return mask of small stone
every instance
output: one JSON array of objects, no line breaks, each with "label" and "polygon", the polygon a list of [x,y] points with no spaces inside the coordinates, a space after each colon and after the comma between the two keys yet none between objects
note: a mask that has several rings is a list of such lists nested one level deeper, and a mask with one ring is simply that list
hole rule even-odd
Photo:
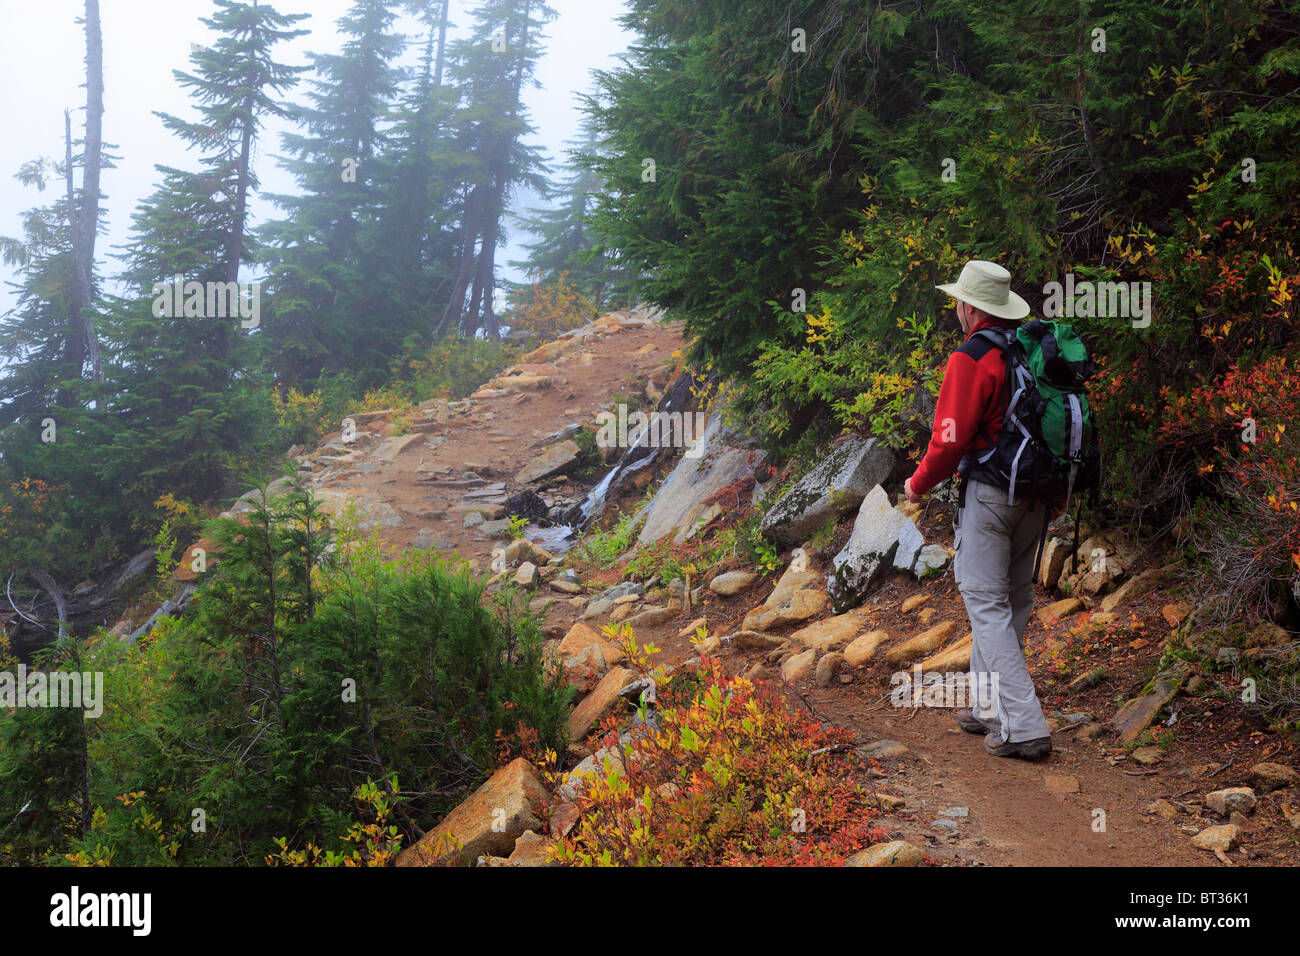
[{"label": "small stone", "polygon": [[580,818],[581,814],[577,804],[570,802],[559,803],[552,811],[548,824],[548,829],[553,837],[564,837],[575,826]]},{"label": "small stone", "polygon": [[549,587],[554,591],[558,593],[573,595],[579,594],[583,590],[581,586],[567,579],[561,577],[553,579],[549,582]]},{"label": "small stone", "polygon": [[966,819],[969,815],[969,809],[966,807],[950,807],[940,811],[939,815],[945,817],[957,819]]},{"label": "small stone", "polygon": [[956,624],[951,621],[945,621],[890,649],[885,655],[889,663],[896,665],[906,664],[917,658],[924,657],[941,647],[956,628]]},{"label": "small stone", "polygon": [[554,840],[538,834],[531,830],[527,830],[517,840],[514,850],[510,855],[508,859],[510,863],[516,866],[532,867],[551,866],[555,865],[549,858],[550,847],[554,845]]},{"label": "small stone", "polygon": [[692,621],[680,630],[676,635],[678,639],[687,638],[693,636],[699,628],[707,628],[707,619],[703,617],[699,617]]},{"label": "small stone", "polygon": [[875,630],[862,635],[853,640],[844,650],[845,661],[855,667],[864,665],[872,659],[880,645],[889,639],[887,633],[882,630]]},{"label": "small stone", "polygon": [[512,564],[523,561],[528,561],[540,566],[545,564],[551,560],[552,555],[540,547],[531,542],[524,539],[518,539],[505,548],[505,558],[508,563]]},{"label": "small stone", "polygon": [[932,600],[932,595],[928,593],[919,593],[904,600],[901,608],[904,613],[908,613],[926,604]]},{"label": "small stone", "polygon": [[627,619],[627,623],[635,630],[660,626],[676,616],[676,612],[664,607],[653,607],[645,607],[640,613]]},{"label": "small stone", "polygon": [[1207,807],[1222,816],[1227,816],[1236,810],[1247,814],[1253,811],[1257,802],[1254,791],[1247,787],[1233,787],[1207,793],[1204,799]]},{"label": "small stone", "polygon": [[824,688],[831,685],[839,675],[845,661],[844,655],[839,652],[831,652],[824,655],[817,663],[815,674],[815,682],[816,686]]},{"label": "small stone", "polygon": [[539,578],[539,572],[537,566],[531,562],[525,561],[518,569],[513,578],[515,584],[526,587],[531,587],[535,585]]},{"label": "small stone", "polygon": [[855,748],[859,754],[870,759],[882,760],[896,758],[906,755],[910,752],[908,748],[900,742],[881,739],[860,746]]},{"label": "small stone", "polygon": [[755,631],[742,630],[731,635],[730,643],[741,649],[753,651],[768,652],[785,645],[785,640]]},{"label": "small stone", "polygon": [[1190,608],[1185,603],[1171,603],[1163,606],[1161,610],[1162,617],[1171,628],[1175,628],[1180,625],[1190,611]]},{"label": "small stone", "polygon": [[1266,793],[1295,786],[1300,783],[1300,775],[1291,767],[1277,763],[1263,762],[1252,767],[1250,771],[1250,780],[1259,791]]},{"label": "small stone", "polygon": [[952,831],[958,830],[960,824],[954,820],[948,819],[934,819],[931,825],[936,828]]},{"label": "small stone", "polygon": [[883,810],[890,811],[902,809],[906,807],[906,802],[904,798],[898,796],[886,794],[877,794],[875,798],[876,805]]},{"label": "small stone", "polygon": [[1076,678],[1067,685],[1067,691],[1072,693],[1093,687],[1105,679],[1106,675],[1106,669],[1099,666],[1090,669]]},{"label": "small stone", "polygon": [[925,855],[923,851],[906,841],[900,840],[873,846],[852,855],[845,860],[844,865],[855,867],[910,867],[919,866],[924,863]]},{"label": "small stone", "polygon": [[722,596],[731,596],[739,593],[750,587],[759,577],[757,573],[742,571],[731,571],[716,576],[708,585],[709,590]]},{"label": "small stone", "polygon": [[1136,749],[1131,753],[1131,759],[1140,764],[1147,766],[1151,766],[1160,763],[1163,759],[1163,753],[1159,747],[1153,746],[1144,746]]},{"label": "small stone", "polygon": [[1046,623],[1058,620],[1082,610],[1084,606],[1081,600],[1077,598],[1067,598],[1048,605],[1038,610],[1035,614],[1041,622]]},{"label": "small stone", "polygon": [[1105,725],[1098,723],[1091,723],[1079,729],[1075,737],[1080,741],[1090,742],[1095,740],[1104,733],[1106,729]]},{"label": "small stone", "polygon": [[781,666],[781,675],[785,681],[791,683],[803,679],[813,667],[816,654],[816,650],[811,648],[801,653],[791,656]]},{"label": "small stone", "polygon": [[1152,814],[1171,821],[1177,817],[1179,810],[1170,802],[1162,798],[1157,800],[1143,808],[1144,813]]},{"label": "small stone", "polygon": [[1197,833],[1191,841],[1197,848],[1209,851],[1229,852],[1237,848],[1241,843],[1242,831],[1240,827],[1230,824],[1212,826],[1204,829]]}]

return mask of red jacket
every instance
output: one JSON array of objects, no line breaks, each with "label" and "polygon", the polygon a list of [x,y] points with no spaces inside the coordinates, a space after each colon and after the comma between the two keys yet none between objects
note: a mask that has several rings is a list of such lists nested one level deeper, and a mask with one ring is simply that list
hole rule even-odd
[{"label": "red jacket", "polygon": [[1001,350],[982,339],[972,339],[976,332],[987,327],[1016,328],[1020,323],[1013,320],[986,319],[972,329],[964,344],[950,356],[937,401],[932,434],[926,453],[910,479],[913,494],[922,495],[953,474],[964,454],[992,447],[984,436],[995,442],[1001,427],[1004,406],[1007,400],[1005,364]]}]

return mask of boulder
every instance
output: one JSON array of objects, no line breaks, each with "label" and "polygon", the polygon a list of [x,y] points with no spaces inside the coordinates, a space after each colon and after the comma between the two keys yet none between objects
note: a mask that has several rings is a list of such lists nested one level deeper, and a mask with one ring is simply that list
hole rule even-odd
[{"label": "boulder", "polygon": [[370,453],[370,458],[375,461],[388,463],[392,462],[407,448],[417,442],[424,440],[425,435],[418,432],[392,436],[383,439]]},{"label": "boulder", "polygon": [[322,510],[336,520],[342,520],[348,513],[351,508],[355,508],[358,530],[366,532],[381,528],[388,529],[402,526],[404,522],[398,512],[389,504],[373,492],[348,492],[323,489],[316,492]]},{"label": "boulder", "polygon": [[884,489],[877,485],[864,498],[858,512],[850,539],[843,549],[833,560],[833,569],[827,580],[827,585],[836,613],[842,613],[860,604],[880,578],[892,569],[904,523],[910,524],[910,520],[892,506]]},{"label": "boulder", "polygon": [[1170,569],[1164,567],[1150,569],[1130,579],[1113,592],[1102,599],[1099,609],[1104,612],[1111,612],[1126,604],[1143,596],[1166,583]]},{"label": "boulder", "polygon": [[908,569],[920,580],[930,575],[939,572],[946,568],[953,555],[946,547],[934,544],[922,547],[916,560]]},{"label": "boulder", "polygon": [[584,759],[571,771],[565,777],[562,783],[556,788],[555,795],[561,801],[576,801],[585,794],[590,782],[600,776],[611,774],[620,777],[626,776],[625,758],[620,747],[604,747]]},{"label": "boulder", "polygon": [[504,856],[512,851],[518,838],[527,830],[541,830],[543,825],[533,809],[548,797],[537,769],[521,756],[496,772],[465,801],[452,810],[434,829],[428,832],[415,844],[398,854],[397,866],[426,866],[452,862],[465,864],[481,855]]},{"label": "boulder", "polygon": [[761,531],[783,548],[802,543],[821,527],[858,507],[870,489],[886,481],[895,466],[895,454],[873,438],[853,438],[833,449],[764,515]]},{"label": "boulder", "polygon": [[672,533],[679,544],[697,529],[696,518],[713,503],[712,499],[729,486],[736,486],[736,496],[748,501],[753,491],[754,468],[764,457],[762,453],[741,447],[738,439],[724,427],[722,414],[715,412],[709,418],[702,435],[688,452],[682,455],[645,510],[645,521],[638,535],[638,544],[650,544]]},{"label": "boulder", "polygon": [[530,483],[565,471],[577,463],[581,453],[580,447],[571,440],[566,440],[548,448],[527,463],[514,477],[514,482],[519,485]]},{"label": "boulder", "polygon": [[591,646],[599,647],[606,662],[611,665],[621,662],[625,656],[621,648],[616,644],[607,640],[587,625],[577,622],[568,631],[557,647],[556,654],[560,659],[564,660],[579,654]]},{"label": "boulder", "polygon": [[563,673],[565,683],[581,694],[587,693],[595,687],[608,670],[609,664],[601,646],[593,644],[578,653],[563,660]]},{"label": "boulder", "polygon": [[596,686],[575,708],[568,719],[567,726],[570,738],[576,741],[584,738],[617,701],[619,692],[636,678],[636,673],[632,669],[621,667],[614,667],[604,676]]},{"label": "boulder", "polygon": [[815,571],[801,570],[796,564],[792,563],[778,580],[773,590],[765,600],[764,607],[775,608],[789,601],[795,590],[811,587],[820,577]]},{"label": "boulder", "polygon": [[920,560],[922,551],[926,546],[924,539],[913,520],[904,515],[905,519],[899,526],[898,543],[893,560],[893,567],[898,570],[918,575],[917,566]]}]

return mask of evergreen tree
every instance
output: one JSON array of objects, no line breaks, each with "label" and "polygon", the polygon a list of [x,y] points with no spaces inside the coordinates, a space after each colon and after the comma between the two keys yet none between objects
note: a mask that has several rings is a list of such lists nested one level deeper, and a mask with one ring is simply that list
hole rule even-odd
[{"label": "evergreen tree", "polygon": [[541,30],[556,14],[543,0],[485,0],[474,12],[475,23],[468,38],[454,45],[452,71],[460,86],[465,103],[457,117],[457,150],[478,160],[468,172],[461,194],[461,213],[455,265],[446,309],[435,331],[435,338],[453,329],[468,337],[482,329],[493,337],[498,333],[494,307],[496,246],[503,237],[502,220],[511,191],[520,184],[543,190],[545,167],[537,151],[521,142],[533,129],[520,102],[523,85],[532,78],[541,49]]},{"label": "evergreen tree", "polygon": [[247,228],[247,197],[258,185],[251,154],[264,116],[286,114],[274,96],[292,87],[301,68],[279,65],[270,57],[273,46],[306,31],[288,29],[306,14],[280,15],[271,6],[215,0],[216,13],[202,22],[221,34],[212,46],[191,53],[195,72],[174,71],[179,84],[193,91],[199,115],[197,123],[160,113],[165,125],[204,154],[198,172],[160,166],[162,185],[135,213],[124,279],[140,294],[117,303],[113,324],[115,364],[108,376],[115,391],[112,440],[103,456],[106,481],[139,508],[146,508],[160,493],[171,492],[181,499],[208,500],[222,491],[234,464],[255,456],[268,431],[269,404],[256,375],[256,342],[239,327],[251,328],[248,318],[206,315],[206,305],[177,314],[169,294],[173,277],[204,284],[237,282],[241,265],[256,252]]},{"label": "evergreen tree", "polygon": [[316,77],[308,105],[292,111],[296,123],[303,131],[283,134],[282,143],[288,155],[281,163],[298,181],[302,195],[271,197],[287,216],[264,227],[267,264],[272,271],[270,312],[266,332],[271,348],[271,365],[283,381],[301,382],[315,378],[323,370],[365,365],[376,347],[376,336],[389,341],[380,304],[373,302],[374,286],[363,261],[363,242],[371,244],[381,201],[374,160],[384,147],[383,120],[397,93],[401,74],[391,63],[400,55],[406,40],[391,32],[395,0],[357,0],[337,25],[345,40],[339,54],[312,54]]},{"label": "evergreen tree", "polygon": [[596,157],[600,150],[594,132],[588,129],[585,136],[569,150],[571,167],[567,177],[546,190],[545,198],[562,200],[561,204],[552,208],[532,209],[529,215],[519,218],[520,224],[538,240],[524,245],[529,257],[509,264],[525,269],[535,281],[545,284],[564,273],[579,292],[589,297],[598,311],[613,305],[632,305],[635,276],[621,265],[617,253],[593,227],[590,220],[595,203],[606,187],[587,157]]}]

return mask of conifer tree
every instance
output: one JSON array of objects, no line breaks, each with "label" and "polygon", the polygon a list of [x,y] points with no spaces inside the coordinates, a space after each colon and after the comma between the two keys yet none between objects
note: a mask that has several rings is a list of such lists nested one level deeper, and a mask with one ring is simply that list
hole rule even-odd
[{"label": "conifer tree", "polygon": [[460,86],[465,104],[457,116],[457,147],[463,154],[473,154],[479,161],[468,171],[461,193],[461,214],[454,269],[446,309],[435,330],[435,338],[452,329],[471,337],[481,328],[490,335],[498,334],[494,305],[496,247],[503,238],[502,222],[510,192],[520,184],[543,190],[545,166],[538,152],[521,141],[533,131],[520,99],[525,82],[531,81],[542,49],[542,27],[556,16],[554,10],[541,0],[485,0],[474,12],[475,23],[470,36],[454,45],[452,71]]}]

